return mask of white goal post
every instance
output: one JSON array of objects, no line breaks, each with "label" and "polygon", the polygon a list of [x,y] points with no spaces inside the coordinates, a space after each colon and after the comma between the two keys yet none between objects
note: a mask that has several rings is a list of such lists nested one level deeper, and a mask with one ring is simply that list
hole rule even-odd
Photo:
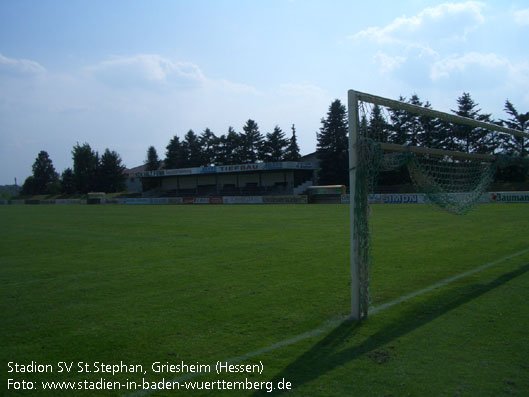
[{"label": "white goal post", "polygon": [[[502,126],[466,118],[420,106],[381,97],[352,90],[348,90],[349,154],[350,217],[350,260],[351,282],[351,320],[358,320],[367,317],[367,301],[362,297],[361,288],[362,283],[369,282],[361,278],[367,276],[361,270],[363,260],[360,251],[367,248],[361,245],[361,238],[356,226],[358,211],[355,194],[367,194],[364,189],[358,190],[357,182],[360,182],[357,175],[362,160],[359,154],[359,137],[360,131],[359,102],[365,102],[392,110],[404,111],[419,116],[427,116],[444,122],[463,125],[512,135],[518,137],[529,138],[529,134]],[[386,152],[403,152],[424,155],[441,156],[459,159],[466,161],[476,160],[483,161],[494,161],[497,157],[490,154],[481,154],[467,153],[422,147],[405,146],[387,143],[379,143],[379,147]]]}]

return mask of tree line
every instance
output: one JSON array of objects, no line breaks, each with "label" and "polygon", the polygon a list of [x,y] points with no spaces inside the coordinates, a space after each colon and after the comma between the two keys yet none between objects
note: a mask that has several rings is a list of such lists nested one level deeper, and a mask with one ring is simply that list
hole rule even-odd
[{"label": "tree line", "polygon": [[[166,148],[165,157],[161,161],[153,145],[148,148],[145,163],[147,170],[186,168],[203,166],[252,163],[256,162],[295,161],[301,158],[294,124],[289,139],[278,125],[270,133],[262,134],[257,123],[250,118],[239,133],[230,126],[227,133],[217,136],[208,127],[199,136],[191,129],[181,139],[176,135],[171,138]],[[471,153],[503,154],[528,159],[529,139],[462,125],[457,125],[437,119],[413,114],[400,110],[384,109],[375,104],[369,112],[361,117],[359,128],[361,134],[377,141],[403,145],[420,146]],[[24,195],[86,193],[92,191],[116,192],[124,190],[126,177],[124,173],[125,167],[118,153],[107,149],[101,156],[86,143],[81,145],[77,143],[72,150],[73,168],[67,168],[59,176],[46,150],[39,153],[32,167],[33,174],[25,180],[22,190]],[[317,151],[320,169],[318,175],[318,184],[348,184],[348,121],[346,107],[337,99],[331,103],[325,118],[321,118],[321,126],[317,134]],[[493,123],[529,133],[529,112],[522,113],[507,99],[503,109],[509,117],[494,121],[490,114],[483,113],[477,104],[468,93],[463,93],[457,100],[457,109],[451,110],[454,114],[476,120]],[[497,180],[523,181],[528,177],[529,167],[526,161],[499,170]],[[431,109],[431,103],[422,101],[416,94],[407,99],[401,96],[400,101]]]},{"label": "tree line", "polygon": [[125,168],[118,153],[107,148],[101,156],[86,143],[81,145],[77,143],[72,150],[73,168],[66,168],[60,176],[56,171],[51,159],[46,151],[40,151],[32,167],[33,174],[26,179],[22,187],[22,195],[48,194],[66,194],[85,193],[93,191],[101,191],[109,193],[123,191],[125,187],[126,176],[124,172]]},{"label": "tree line", "polygon": [[[491,154],[504,154],[523,157],[527,155],[527,138],[516,137],[509,134],[459,124],[455,124],[426,116],[417,115],[401,110],[388,109],[389,116],[384,117],[380,106],[374,104],[370,116],[364,115],[360,123],[360,128],[363,134],[380,142],[385,142],[403,145],[419,146],[470,153]],[[504,126],[521,131],[527,131],[529,127],[529,113],[519,113],[512,103],[507,99],[504,109],[508,115],[508,119],[494,120],[490,114],[483,113],[479,106],[471,97],[469,93],[463,93],[457,100],[457,109],[450,110],[456,115],[475,120]],[[432,105],[427,101],[423,103],[417,95],[412,95],[407,101],[405,97],[400,97],[400,101],[430,109]]]},{"label": "tree line", "polygon": [[[416,115],[403,110],[386,109],[374,104],[370,110],[363,113],[359,123],[359,133],[378,142],[424,147],[469,153],[492,154],[503,154],[523,159],[528,157],[529,139],[499,132],[452,123],[427,116]],[[326,119],[322,119],[322,127],[317,135],[318,143],[317,150],[320,163],[319,184],[348,184],[348,146],[347,129],[348,123],[346,109],[338,99],[331,104]],[[469,93],[463,93],[457,100],[457,108],[450,111],[456,115],[475,120],[501,125],[524,132],[529,132],[529,112],[521,114],[508,99],[505,103],[504,110],[508,116],[506,119],[494,120],[490,114],[483,113]],[[522,161],[499,170],[495,179],[505,181],[523,181],[528,177],[529,169],[527,161]],[[408,99],[401,96],[398,100],[414,105],[431,109],[431,105],[428,101],[424,102],[415,94]],[[403,173],[392,173],[391,179],[402,179]]]},{"label": "tree line", "polygon": [[[228,133],[217,137],[208,127],[199,137],[190,129],[181,141],[176,134],[167,145],[165,159],[161,162],[154,146],[147,148],[146,170],[169,169],[219,165],[253,163],[259,161],[296,161],[301,157],[297,141],[295,125],[291,127],[292,135],[288,139],[279,126],[275,126],[272,133],[261,134],[257,123],[250,118],[243,127],[243,133],[238,133],[230,126]],[[22,189],[22,195],[53,194],[72,194],[99,191],[109,193],[123,191],[125,187],[125,167],[118,152],[107,150],[101,156],[86,143],[81,145],[77,143],[72,150],[73,168],[67,168],[59,176],[47,151],[40,151],[32,167],[32,175],[25,179]]]},{"label": "tree line", "polygon": [[236,132],[233,127],[229,127],[227,133],[217,136],[207,127],[202,134],[198,135],[190,129],[181,140],[177,135],[173,136],[166,147],[165,158],[161,160],[154,146],[148,147],[145,163],[147,171],[162,169],[171,169],[218,165],[255,163],[259,161],[266,162],[289,161],[297,161],[300,157],[300,150],[297,141],[295,125],[291,126],[291,137],[288,139],[280,127],[276,125],[271,133],[262,134],[257,123],[250,118],[242,128],[244,132]]}]

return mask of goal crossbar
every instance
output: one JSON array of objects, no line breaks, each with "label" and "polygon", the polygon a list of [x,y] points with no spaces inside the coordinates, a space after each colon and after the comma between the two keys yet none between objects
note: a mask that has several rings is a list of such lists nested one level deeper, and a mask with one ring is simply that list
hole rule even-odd
[{"label": "goal crossbar", "polygon": [[435,110],[428,108],[399,101],[381,97],[352,90],[350,90],[349,95],[355,95],[357,99],[363,101],[387,107],[398,110],[403,110],[412,113],[441,119],[446,121],[482,128],[493,131],[503,132],[518,137],[529,138],[529,134],[524,132],[499,125],[476,120]]},{"label": "goal crossbar", "polygon": [[385,151],[392,152],[408,152],[422,154],[427,154],[439,156],[448,156],[454,158],[473,160],[494,161],[497,157],[493,155],[473,153],[468,153],[456,151],[452,151],[422,147],[400,145],[396,144],[384,143],[379,143],[381,149]]}]

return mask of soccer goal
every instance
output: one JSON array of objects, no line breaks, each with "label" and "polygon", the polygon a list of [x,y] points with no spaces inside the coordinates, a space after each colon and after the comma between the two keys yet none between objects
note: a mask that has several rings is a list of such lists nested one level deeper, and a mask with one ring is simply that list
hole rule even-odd
[{"label": "soccer goal", "polygon": [[348,96],[350,201],[350,223],[351,237],[350,254],[351,276],[351,316],[353,320],[359,320],[368,316],[371,256],[369,221],[369,195],[373,190],[380,172],[398,169],[407,168],[410,179],[417,193],[423,193],[427,201],[455,214],[466,214],[474,208],[493,179],[497,168],[510,164],[510,157],[499,154],[500,143],[508,134],[523,139],[529,138],[529,134],[502,126],[434,110],[428,105],[422,106],[350,90]]}]

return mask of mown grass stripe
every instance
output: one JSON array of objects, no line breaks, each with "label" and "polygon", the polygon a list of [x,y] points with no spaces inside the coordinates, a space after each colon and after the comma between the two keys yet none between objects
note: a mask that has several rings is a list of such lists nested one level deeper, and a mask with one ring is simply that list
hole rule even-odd
[{"label": "mown grass stripe", "polygon": [[[455,276],[446,279],[430,286],[384,304],[373,308],[368,311],[370,316],[390,308],[395,305],[399,304],[452,283],[458,280],[477,273],[516,257],[529,253],[529,247],[516,253],[504,257]],[[274,351],[280,348],[291,345],[306,339],[317,336],[330,330],[336,327],[349,318],[349,316],[344,316],[330,320],[320,327],[303,333],[268,346],[224,361],[226,361],[231,364],[236,364],[257,356]],[[168,382],[183,382],[191,380],[202,375],[202,373],[189,373],[189,374],[179,377],[173,379]],[[152,394],[155,390],[142,390],[127,395],[130,397],[138,397]]]}]

